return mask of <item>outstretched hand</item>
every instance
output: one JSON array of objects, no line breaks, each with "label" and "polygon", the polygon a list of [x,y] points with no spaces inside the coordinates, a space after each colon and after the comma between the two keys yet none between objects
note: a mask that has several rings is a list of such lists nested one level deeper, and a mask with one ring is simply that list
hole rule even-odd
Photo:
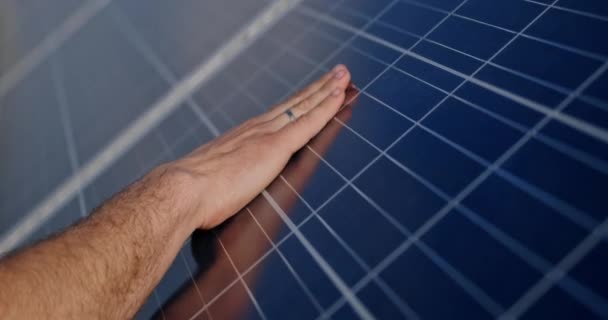
[{"label": "outstretched hand", "polygon": [[[212,228],[218,225],[240,210],[276,178],[293,154],[301,148],[323,128],[334,116],[343,104],[345,99],[345,92],[350,82],[350,74],[345,66],[339,65],[296,95],[265,113],[249,120],[215,140],[198,148],[188,155],[168,164],[167,168],[181,176],[186,186],[182,191],[183,199],[189,203],[189,209],[197,226],[204,229]],[[288,109],[294,116],[290,117]]]}]

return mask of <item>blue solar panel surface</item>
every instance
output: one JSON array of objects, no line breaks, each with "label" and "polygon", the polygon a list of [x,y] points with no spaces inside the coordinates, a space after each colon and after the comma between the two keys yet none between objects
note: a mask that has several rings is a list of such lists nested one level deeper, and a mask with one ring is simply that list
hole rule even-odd
[{"label": "blue solar panel surface", "polygon": [[[339,62],[348,65],[358,90],[350,93],[353,100],[309,145],[297,153],[278,179],[235,217],[212,232],[195,232],[140,312],[137,318],[206,319],[344,319],[373,316],[380,319],[513,318],[608,318],[608,207],[605,200],[608,186],[608,5],[605,1],[443,0],[304,0],[199,89],[98,178],[84,187],[28,241],[40,238],[71,223],[154,166],[180,156],[292,94]],[[119,129],[127,126],[236,30],[238,22],[222,28],[203,29],[212,22],[196,18],[205,3],[152,1],[145,13],[138,1],[116,1],[101,11],[48,59],[5,97],[1,129],[15,136],[26,135],[30,145],[15,145],[15,138],[1,138],[5,148],[22,152],[2,155],[2,212],[2,232],[7,232],[18,217],[107,143]],[[207,15],[218,25],[234,14],[246,21],[269,3],[260,1]],[[47,159],[47,165],[19,161],[27,151],[31,158]],[[45,131],[21,133],[23,123]],[[22,183],[25,172],[40,179]],[[48,108],[40,107],[49,100],[58,101]]]}]

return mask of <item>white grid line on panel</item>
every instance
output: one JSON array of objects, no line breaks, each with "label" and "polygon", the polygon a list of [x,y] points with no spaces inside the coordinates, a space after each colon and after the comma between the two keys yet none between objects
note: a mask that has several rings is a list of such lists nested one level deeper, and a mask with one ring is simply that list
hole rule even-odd
[{"label": "white grid line on panel", "polygon": [[[581,10],[574,9],[563,6],[558,5],[554,5],[552,9],[564,11],[572,13],[590,18],[603,21],[608,21],[608,17]],[[529,0],[522,0],[524,1],[536,4],[542,6],[548,6],[548,4],[539,1]]]},{"label": "white grid line on panel", "polygon": [[[207,304],[206,300],[204,299],[196,281],[194,278],[194,275],[183,254],[181,250],[180,251],[179,255],[180,257],[182,262],[185,266],[196,290],[197,294],[201,300],[204,306]],[[208,319],[212,320],[213,318],[208,309],[206,309],[205,312],[208,318]],[[161,308],[162,310],[162,305]]]},{"label": "white grid line on panel", "polygon": [[[74,174],[78,171],[80,164],[78,157],[72,124],[72,122],[70,118],[67,98],[63,81],[63,74],[61,70],[61,66],[54,58],[51,64],[51,74],[54,90],[59,107],[62,126],[65,141],[68,153],[72,174]],[[86,204],[82,185],[80,185],[78,189],[78,200],[80,215],[83,218],[87,216]]]}]

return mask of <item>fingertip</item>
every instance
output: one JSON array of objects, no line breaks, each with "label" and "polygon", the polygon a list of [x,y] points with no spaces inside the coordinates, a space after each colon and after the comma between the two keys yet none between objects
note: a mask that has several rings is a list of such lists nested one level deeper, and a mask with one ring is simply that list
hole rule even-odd
[{"label": "fingertip", "polygon": [[335,65],[333,69],[335,73],[336,72],[341,70],[345,70],[349,69],[344,64],[340,63],[336,65]]},{"label": "fingertip", "polygon": [[321,78],[329,77],[334,78],[336,78],[338,73],[342,72],[346,69],[344,65],[342,64],[337,64],[323,75]]},{"label": "fingertip", "polygon": [[338,69],[343,71],[348,75],[350,75],[350,71],[348,67],[344,64],[339,64],[335,67],[338,68]]},{"label": "fingertip", "polygon": [[348,86],[351,81],[350,74],[347,69],[343,68],[338,71],[339,72],[334,73],[334,75],[332,81],[328,82],[327,85],[329,88],[334,87],[338,88],[341,90],[346,90]]},{"label": "fingertip", "polygon": [[343,69],[339,69],[341,70],[336,71],[333,76],[335,78],[333,79],[338,79],[338,80],[342,78],[346,75],[346,71]]},{"label": "fingertip", "polygon": [[349,71],[346,65],[342,64],[336,64],[338,65],[334,66],[330,72],[336,79],[340,79],[349,74]]}]

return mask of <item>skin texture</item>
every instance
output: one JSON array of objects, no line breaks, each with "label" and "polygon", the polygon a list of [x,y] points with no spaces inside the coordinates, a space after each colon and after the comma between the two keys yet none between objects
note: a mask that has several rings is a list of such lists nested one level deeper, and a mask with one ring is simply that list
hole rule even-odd
[{"label": "skin texture", "polygon": [[[210,229],[220,224],[243,208],[276,178],[293,154],[309,142],[336,114],[345,101],[345,92],[350,82],[350,74],[345,66],[339,65],[298,94],[261,115],[249,120],[217,139],[198,148],[185,157],[158,167],[101,206],[89,217],[66,231],[0,261],[0,318],[14,319],[67,318],[89,319],[102,318],[123,319],[132,318],[173,261],[184,242],[196,228]],[[292,122],[284,113],[289,107],[298,119]]]}]

